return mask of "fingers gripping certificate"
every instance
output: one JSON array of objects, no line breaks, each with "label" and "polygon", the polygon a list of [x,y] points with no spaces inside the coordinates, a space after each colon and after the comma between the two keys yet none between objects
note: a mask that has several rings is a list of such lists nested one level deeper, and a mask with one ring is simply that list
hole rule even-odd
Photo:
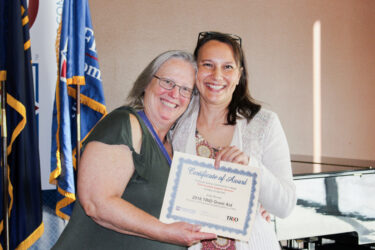
[{"label": "fingers gripping certificate", "polygon": [[178,221],[183,221],[202,226],[201,232],[207,232],[214,233],[221,236],[242,240],[249,240],[251,227],[255,217],[258,201],[260,177],[259,174],[259,168],[230,163],[221,161],[219,170],[214,168],[214,159],[205,158],[178,152],[174,152],[174,155],[160,217],[161,222],[170,223]]}]

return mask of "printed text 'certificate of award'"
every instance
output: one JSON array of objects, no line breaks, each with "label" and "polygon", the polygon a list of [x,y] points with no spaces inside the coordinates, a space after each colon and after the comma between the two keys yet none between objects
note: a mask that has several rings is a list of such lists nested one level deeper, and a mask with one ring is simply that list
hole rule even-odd
[{"label": "printed text 'certificate of award'", "polygon": [[174,151],[174,155],[160,217],[161,222],[170,223],[178,221],[183,221],[202,226],[201,232],[207,232],[214,233],[221,236],[247,241],[250,237],[251,226],[256,214],[260,179],[258,168],[225,162],[221,161],[219,170],[214,168],[214,160]]}]

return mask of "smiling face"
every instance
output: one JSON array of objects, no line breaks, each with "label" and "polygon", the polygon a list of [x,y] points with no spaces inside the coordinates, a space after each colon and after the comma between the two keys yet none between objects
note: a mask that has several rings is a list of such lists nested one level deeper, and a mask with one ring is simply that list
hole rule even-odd
[{"label": "smiling face", "polygon": [[197,85],[202,101],[209,104],[220,105],[227,107],[231,101],[233,93],[237,85],[238,85],[241,74],[241,70],[238,65],[234,57],[232,48],[228,44],[215,40],[211,40],[206,43],[199,49],[197,61],[198,66]]},{"label": "smiling face", "polygon": [[[147,116],[155,127],[171,126],[182,114],[186,109],[190,101],[190,98],[183,97],[179,92],[179,87],[175,86],[172,90],[168,90],[161,87],[157,78],[153,77],[150,83],[145,90],[144,99],[144,109]],[[177,58],[172,58],[164,63],[155,74],[157,77],[167,79],[174,81],[177,85],[193,89],[195,81],[195,71],[191,63]]]}]

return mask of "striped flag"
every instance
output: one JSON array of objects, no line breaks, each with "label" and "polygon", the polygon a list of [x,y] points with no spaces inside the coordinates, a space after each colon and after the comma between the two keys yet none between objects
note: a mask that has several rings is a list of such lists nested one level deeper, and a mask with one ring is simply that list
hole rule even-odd
[{"label": "striped flag", "polygon": [[[33,77],[32,73],[29,31],[29,23],[26,0],[1,0],[0,5],[0,80],[6,80],[6,97],[7,153],[8,183],[7,192],[9,200],[8,210],[9,214],[9,232],[10,238],[9,249],[27,249],[43,234],[44,226],[42,220],[42,209],[39,154],[39,146],[35,113],[35,107]],[[3,208],[1,205],[0,224],[0,233],[4,232]],[[5,246],[2,236],[1,238],[1,247]],[[2,193],[3,182],[0,187]]]},{"label": "striped flag", "polygon": [[50,184],[56,184],[59,196],[59,200],[56,205],[56,214],[66,220],[70,217],[73,205],[76,198],[75,183],[76,156],[77,150],[76,146],[77,136],[76,128],[77,120],[76,112],[77,106],[76,98],[77,90],[77,85],[80,85],[80,101],[81,119],[80,138],[83,142],[96,123],[106,114],[106,110],[102,86],[101,75],[98,62],[93,29],[87,0],[76,1],[72,0],[64,0],[62,19],[59,33],[60,39],[58,53],[58,78],[56,88],[52,126],[51,165]]}]

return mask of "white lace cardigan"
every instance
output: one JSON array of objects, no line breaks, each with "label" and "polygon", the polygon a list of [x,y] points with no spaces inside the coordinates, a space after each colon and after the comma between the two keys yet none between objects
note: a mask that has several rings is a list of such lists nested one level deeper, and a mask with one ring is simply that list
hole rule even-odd
[{"label": "white lace cardigan", "polygon": [[[261,180],[259,201],[269,213],[278,217],[284,218],[290,214],[296,203],[296,199],[295,186],[293,182],[292,177],[289,149],[285,135],[277,115],[270,111],[262,108],[248,124],[246,119],[237,119],[237,123],[231,144],[236,146],[250,157],[250,161],[249,165],[261,167]],[[190,104],[189,108],[180,119],[173,131],[172,138],[173,150],[196,155],[195,138],[196,124],[199,108],[199,97],[194,97]],[[265,221],[258,212],[252,228],[251,239],[247,242],[236,242],[236,248],[239,249],[269,250],[280,249],[272,224]],[[191,249],[201,249],[200,243],[188,248]]]}]

